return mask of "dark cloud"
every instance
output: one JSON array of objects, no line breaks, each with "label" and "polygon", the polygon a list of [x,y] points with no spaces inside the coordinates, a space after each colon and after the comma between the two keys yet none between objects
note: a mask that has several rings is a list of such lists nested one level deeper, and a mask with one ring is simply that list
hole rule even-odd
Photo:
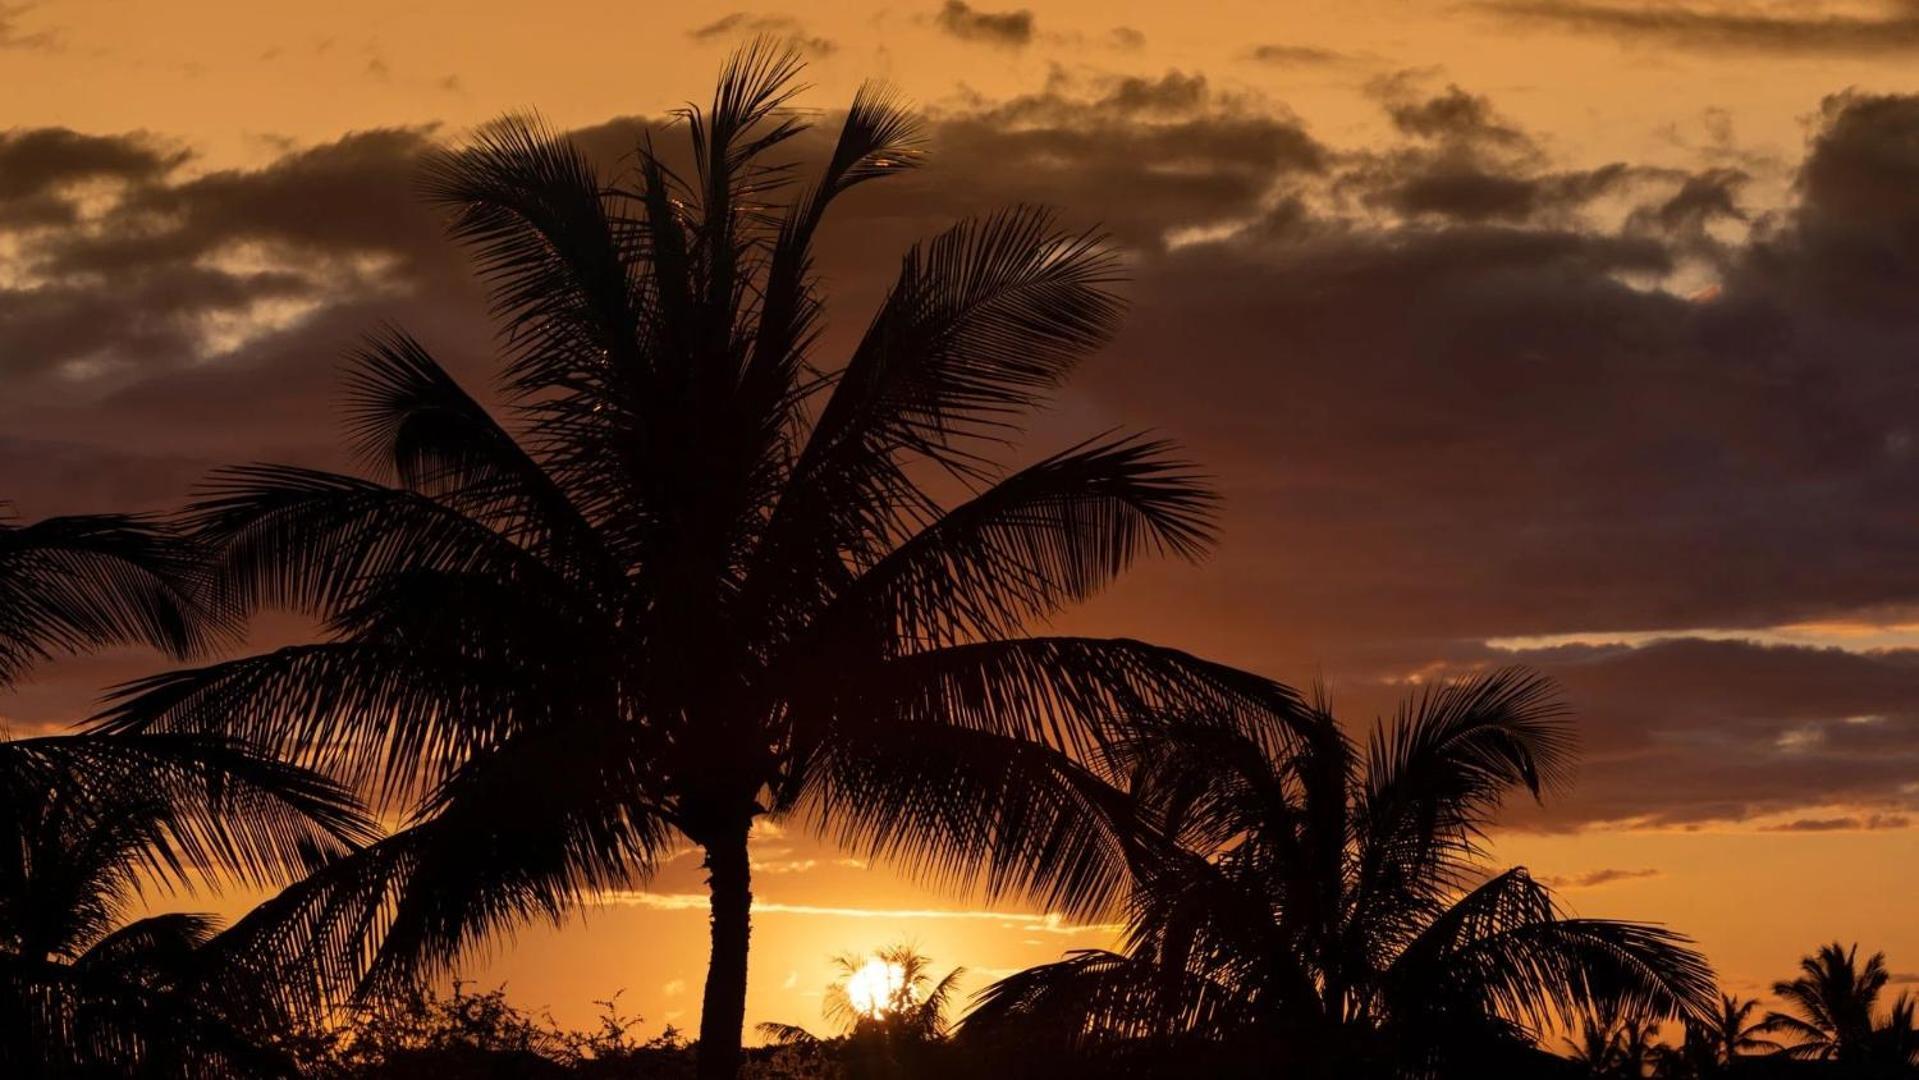
[{"label": "dark cloud", "polygon": [[1035,31],[1034,13],[1026,9],[992,12],[977,9],[962,0],[947,0],[935,18],[935,24],[948,33],[963,40],[1020,48],[1032,42]]},{"label": "dark cloud", "polygon": [[1304,66],[1342,63],[1352,59],[1345,54],[1320,47],[1295,44],[1267,43],[1255,46],[1247,52],[1247,58],[1260,63],[1287,66]]},{"label": "dark cloud", "polygon": [[[1677,638],[1640,647],[1524,653],[1509,658],[1535,665],[1561,683],[1582,731],[1582,764],[1576,787],[1538,815],[1559,826],[1609,820],[1673,827],[1789,814],[1801,808],[1832,806],[1877,807],[1828,827],[1903,828],[1905,811],[1919,809],[1919,653],[1862,654],[1823,649]],[[1823,822],[1805,818],[1780,824],[1786,831],[1807,831]]]},{"label": "dark cloud", "polygon": [[1818,12],[1783,14],[1756,14],[1719,7],[1656,5],[1630,6],[1569,0],[1500,0],[1480,7],[1506,18],[1701,49],[1752,51],[1782,54],[1875,55],[1902,53],[1919,49],[1919,9],[1908,3],[1889,4],[1886,15],[1876,17]]},{"label": "dark cloud", "polygon": [[1108,32],[1107,41],[1112,47],[1128,51],[1135,51],[1144,48],[1147,40],[1144,33],[1135,28],[1127,26],[1118,26]]},{"label": "dark cloud", "polygon": [[149,136],[140,133],[118,136],[91,136],[60,127],[0,132],[0,202],[39,196],[78,181],[105,178],[130,182],[147,182],[164,175],[188,160],[187,151],[163,146]]},{"label": "dark cloud", "polygon": [[8,391],[0,403],[0,471],[23,512],[33,515],[107,506],[148,507],[176,501],[193,475],[214,463],[273,452],[312,459],[333,445],[330,405],[335,367],[345,348],[381,318],[423,318],[436,325],[470,298],[461,261],[445,247],[435,215],[412,194],[418,158],[432,143],[427,130],[365,132],[286,154],[262,169],[217,171],[182,179],[176,169],[182,156],[139,136],[97,140],[60,131],[13,133],[0,150],[15,167],[4,171],[20,190],[59,193],[75,179],[108,177],[119,185],[68,228],[14,225],[17,251],[0,292],[0,375]]},{"label": "dark cloud", "polygon": [[1368,206],[1408,219],[1433,218],[1462,222],[1543,223],[1560,221],[1598,198],[1616,193],[1634,181],[1665,176],[1667,171],[1615,163],[1587,170],[1552,171],[1543,150],[1527,135],[1497,113],[1488,99],[1453,86],[1436,95],[1414,93],[1403,75],[1375,81],[1373,87],[1395,128],[1408,137],[1404,145],[1350,154],[1338,190]]},{"label": "dark cloud", "polygon": [[811,55],[818,57],[830,55],[837,50],[837,44],[831,39],[810,33],[798,19],[785,14],[757,14],[743,11],[730,13],[688,32],[688,36],[699,42],[727,41],[754,35],[772,35],[784,38]]},{"label": "dark cloud", "polygon": [[[1744,203],[1743,173],[1715,161],[1691,172],[1636,164],[1568,168],[1487,99],[1456,88],[1425,94],[1403,79],[1375,87],[1392,139],[1359,152],[1327,146],[1287,111],[1172,71],[1158,78],[1056,77],[1041,93],[945,108],[928,120],[929,168],[852,194],[829,223],[819,258],[834,301],[822,362],[858,331],[907,245],[961,216],[1021,200],[1056,206],[1075,228],[1103,222],[1127,253],[1134,316],[1032,441],[1039,452],[1079,429],[1148,426],[1185,441],[1227,492],[1226,544],[1205,572],[1150,573],[1084,617],[1100,631],[1120,626],[1298,681],[1324,673],[1362,718],[1387,711],[1406,677],[1519,660],[1563,681],[1587,747],[1578,788],[1529,820],[1541,826],[1894,818],[1919,812],[1919,658],[1691,640],[1498,652],[1485,639],[1574,632],[1768,626],[1919,606],[1919,457],[1919,98],[1844,96],[1826,102],[1788,204],[1760,213]],[[332,401],[337,357],[383,319],[412,327],[478,388],[486,387],[490,330],[464,264],[411,191],[431,130],[370,131],[286,153],[263,168],[187,176],[162,142],[13,132],[0,147],[39,173],[13,200],[64,199],[69,184],[111,180],[111,199],[8,228],[18,252],[0,289],[0,476],[24,515],[174,503],[205,463],[262,458],[338,464]],[[630,151],[646,123],[624,119],[577,133],[603,161]],[[794,144],[802,157],[824,152],[824,131]]]}]

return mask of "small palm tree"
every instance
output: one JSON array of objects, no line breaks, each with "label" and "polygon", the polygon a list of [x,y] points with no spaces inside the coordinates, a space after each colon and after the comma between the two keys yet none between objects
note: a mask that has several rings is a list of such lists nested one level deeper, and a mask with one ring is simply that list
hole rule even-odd
[{"label": "small palm tree", "polygon": [[869,954],[843,954],[832,959],[839,973],[826,990],[822,1011],[826,1019],[841,1027],[842,1037],[825,1041],[798,1025],[764,1022],[757,1030],[770,1041],[823,1056],[829,1053],[857,1079],[924,1076],[932,1066],[931,1054],[948,1038],[947,1015],[965,971],[957,967],[935,980],[931,959],[905,944],[875,950]]},{"label": "small palm tree", "polygon": [[865,1031],[884,1032],[889,1038],[933,1042],[947,1035],[947,1013],[965,969],[956,967],[937,980],[933,979],[931,960],[910,945],[903,944],[877,950],[869,956],[847,953],[833,959],[840,974],[826,991],[823,1008],[826,1018],[839,1024],[847,1033],[856,1036]]},{"label": "small palm tree", "polygon": [[1883,953],[1875,953],[1859,966],[1857,943],[1849,948],[1835,941],[1802,959],[1800,976],[1775,983],[1772,989],[1795,1013],[1770,1012],[1763,1026],[1766,1031],[1787,1035],[1796,1040],[1783,1051],[1793,1058],[1859,1063],[1867,1059],[1872,1041],[1874,1008],[1889,976]]},{"label": "small palm tree", "polygon": [[1776,1052],[1781,1048],[1777,1042],[1764,1037],[1768,1029],[1763,1019],[1753,1017],[1760,1005],[1756,999],[1740,999],[1730,994],[1721,994],[1718,1009],[1704,1022],[1688,1026],[1688,1039],[1708,1049],[1714,1061],[1723,1065],[1732,1065],[1739,1057]]},{"label": "small palm tree", "polygon": [[607,179],[570,143],[525,120],[505,119],[433,166],[426,185],[476,255],[504,325],[506,424],[467,393],[418,342],[392,330],[368,345],[350,372],[351,430],[376,480],[275,465],[228,470],[190,518],[213,553],[218,594],[242,607],[281,602],[324,618],[327,641],[158,677],[129,688],[104,731],[218,731],[247,737],[369,790],[404,827],[277,900],[289,933],[325,947],[355,994],[402,988],[530,917],[558,918],[603,891],[639,887],[683,839],[702,849],[711,899],[710,956],[698,1037],[701,1076],[733,1077],[739,1060],[750,934],[749,830],[759,816],[801,815],[843,843],[950,886],[1023,893],[1066,912],[1106,910],[1123,892],[1131,825],[1083,763],[1126,716],[1168,709],[1228,722],[1289,703],[1284,688],[1136,640],[1022,636],[1028,623],[1094,593],[1143,553],[1198,557],[1208,545],[1211,495],[1165,444],[1129,439],[1094,441],[1006,474],[986,458],[1117,324],[1116,256],[1093,235],[1060,231],[1046,214],[1025,208],[962,224],[911,252],[864,336],[842,363],[815,359],[824,314],[809,251],[830,205],[849,190],[917,163],[916,124],[887,94],[868,88],[855,97],[821,173],[795,195],[791,165],[769,157],[805,126],[785,111],[800,69],[792,54],[758,44],[730,60],[710,109],[685,113],[689,162],[678,171],[644,142],[629,174]]},{"label": "small palm tree", "polygon": [[1118,753],[1132,766],[1133,793],[1180,851],[1141,861],[1126,953],[1089,951],[1008,977],[986,989],[962,1027],[967,1037],[1005,1037],[1028,1048],[1049,1037],[1083,1048],[1226,1046],[1243,1060],[1283,1064],[1303,1075],[1463,1075],[1488,1063],[1550,1025],[1595,1015],[1704,1019],[1715,991],[1709,966],[1678,934],[1641,924],[1566,917],[1523,868],[1487,873],[1478,839],[1508,791],[1542,792],[1569,764],[1570,737],[1547,681],[1507,670],[1418,694],[1358,753],[1326,709],[1261,743],[1239,732],[1148,722]]},{"label": "small palm tree", "polygon": [[1586,1075],[1601,1080],[1624,1078],[1637,1080],[1647,1074],[1648,1067],[1661,1059],[1663,1047],[1655,1042],[1659,1024],[1639,1016],[1614,1014],[1611,1010],[1602,1009],[1598,1014],[1580,1017],[1580,1038],[1573,1043],[1570,1059],[1580,1065]]}]

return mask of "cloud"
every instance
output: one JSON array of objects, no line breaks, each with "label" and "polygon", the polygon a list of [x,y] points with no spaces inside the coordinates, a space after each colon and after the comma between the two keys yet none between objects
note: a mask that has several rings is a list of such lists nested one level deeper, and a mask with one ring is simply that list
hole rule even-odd
[{"label": "cloud", "polygon": [[1016,48],[1029,45],[1035,36],[1035,20],[1033,13],[1026,9],[992,12],[976,9],[962,0],[947,0],[933,21],[937,26],[949,34],[962,40]]},{"label": "cloud", "polygon": [[1541,880],[1552,888],[1564,890],[1590,889],[1622,881],[1645,879],[1660,876],[1662,871],[1652,868],[1629,869],[1605,868],[1572,875],[1547,877]]},{"label": "cloud", "polygon": [[1908,3],[1892,4],[1887,15],[1874,17],[1814,12],[1802,14],[1758,14],[1724,7],[1671,4],[1628,5],[1564,0],[1501,0],[1481,7],[1507,19],[1560,26],[1575,30],[1608,33],[1630,40],[1650,40],[1697,49],[1785,54],[1866,56],[1904,53],[1919,49],[1919,9]]},{"label": "cloud", "polygon": [[1255,62],[1280,66],[1312,66],[1344,63],[1352,59],[1348,55],[1321,47],[1295,44],[1268,43],[1255,46],[1248,51],[1247,58]]},{"label": "cloud", "polygon": [[[1069,922],[1054,913],[1011,912],[970,909],[883,908],[801,904],[755,900],[754,915],[772,914],[818,917],[914,921],[927,920],[951,920],[967,922],[991,922],[1010,929],[1066,935],[1112,935],[1123,929],[1123,924],[1111,923],[1080,924]],[[710,897],[700,893],[655,893],[619,890],[604,892],[596,898],[603,903],[668,911],[706,912],[710,906]]]},{"label": "cloud", "polygon": [[[1360,720],[1389,710],[1406,674],[1530,662],[1565,683],[1585,741],[1580,784],[1519,824],[1559,830],[1615,822],[1668,828],[1919,814],[1919,660],[1910,655],[1658,638],[1690,628],[1749,629],[1919,609],[1910,527],[1919,511],[1919,162],[1919,98],[1849,94],[1822,103],[1787,203],[1751,206],[1743,172],[1716,156],[1691,170],[1628,161],[1570,167],[1486,96],[1400,77],[1373,86],[1388,138],[1356,149],[1322,141],[1305,117],[1187,71],[1147,76],[1056,75],[1037,93],[951,103],[928,116],[929,168],[852,193],[828,223],[819,254],[835,313],[819,354],[830,365],[890,281],[896,254],[959,217],[1023,200],[1058,207],[1071,227],[1104,226],[1125,251],[1133,312],[1115,345],[1085,370],[1058,411],[1035,422],[1034,453],[1107,426],[1150,426],[1185,441],[1226,491],[1225,545],[1204,572],[1148,572],[1073,630],[1141,633],[1296,681],[1324,672]],[[482,394],[492,371],[492,330],[465,263],[411,189],[435,130],[367,131],[287,152],[260,167],[193,174],[163,136],[14,131],[0,141],[0,204],[41,209],[0,223],[14,252],[0,281],[0,473],[23,514],[174,506],[207,464],[260,459],[343,466],[333,407],[336,358],[384,319],[413,328]],[[37,723],[72,715],[112,676],[140,674],[145,657],[52,674],[16,712]],[[1494,649],[1487,640],[1620,629],[1643,644]],[[599,160],[618,161],[647,125],[627,118],[575,133]],[[790,144],[801,158],[826,152],[824,130]]]},{"label": "cloud", "polygon": [[757,35],[780,36],[814,57],[824,57],[837,51],[837,43],[828,38],[810,33],[798,19],[784,14],[756,14],[742,11],[730,13],[688,32],[689,37],[700,42],[722,41]]},{"label": "cloud", "polygon": [[35,10],[40,5],[33,3],[12,5],[0,4],[0,51],[58,52],[64,48],[64,43],[58,31],[52,30],[22,31],[18,26],[21,17]]},{"label": "cloud", "polygon": [[1904,829],[1910,825],[1910,817],[1894,814],[1873,814],[1864,816],[1850,816],[1826,818],[1804,818],[1777,825],[1765,826],[1763,831],[1792,832],[1869,831],[1887,829]]}]

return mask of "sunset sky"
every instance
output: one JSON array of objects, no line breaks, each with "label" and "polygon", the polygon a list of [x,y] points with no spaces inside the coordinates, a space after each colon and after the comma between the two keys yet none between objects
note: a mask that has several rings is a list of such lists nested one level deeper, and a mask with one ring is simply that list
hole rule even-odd
[{"label": "sunset sky", "polygon": [[[0,494],[20,516],[177,507],[209,467],[256,459],[345,467],[334,402],[338,358],[382,319],[406,325],[481,389],[492,371],[483,302],[462,258],[411,191],[418,156],[502,112],[536,110],[612,166],[677,104],[705,97],[727,49],[758,32],[792,38],[811,60],[803,106],[830,115],[864,78],[886,79],[926,111],[929,168],[846,199],[821,253],[832,305],[824,356],[856,336],[908,244],[971,212],[1028,200],[1109,231],[1126,252],[1132,313],[1120,337],[1029,430],[1013,460],[1036,458],[1100,430],[1149,428],[1183,443],[1225,493],[1221,548],[1202,566],[1149,565],[1061,626],[1152,639],[1305,685],[1319,679],[1357,731],[1416,683],[1498,662],[1532,664],[1560,680],[1580,725],[1583,767],[1573,788],[1510,814],[1494,853],[1556,883],[1578,913],[1663,921],[1698,938],[1730,990],[1754,995],[1817,944],[1837,938],[1887,952],[1898,982],[1919,977],[1919,0],[1641,3],[1594,0],[1162,2],[695,4],[353,0],[293,6],[199,0],[0,2]],[[757,837],[756,926],[748,1018],[815,1025],[832,954],[906,941],[983,979],[1114,938],[1017,905],[992,913],[854,861],[790,826]],[[617,896],[566,928],[534,927],[469,967],[473,979],[578,1023],[614,991],[653,1028],[694,1023],[706,949],[704,888],[690,852],[642,894]],[[50,665],[0,703],[0,722],[19,735],[82,718],[102,686],[160,663],[131,651]],[[268,618],[256,642],[296,639],[306,628]]]}]

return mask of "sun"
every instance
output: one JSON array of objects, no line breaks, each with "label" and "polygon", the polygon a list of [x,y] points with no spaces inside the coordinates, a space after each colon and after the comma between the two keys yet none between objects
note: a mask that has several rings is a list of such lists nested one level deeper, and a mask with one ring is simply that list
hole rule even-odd
[{"label": "sun", "polygon": [[854,1012],[861,1016],[876,1018],[898,1009],[907,992],[905,971],[902,966],[876,956],[867,960],[865,964],[847,977],[845,984],[846,997]]}]

